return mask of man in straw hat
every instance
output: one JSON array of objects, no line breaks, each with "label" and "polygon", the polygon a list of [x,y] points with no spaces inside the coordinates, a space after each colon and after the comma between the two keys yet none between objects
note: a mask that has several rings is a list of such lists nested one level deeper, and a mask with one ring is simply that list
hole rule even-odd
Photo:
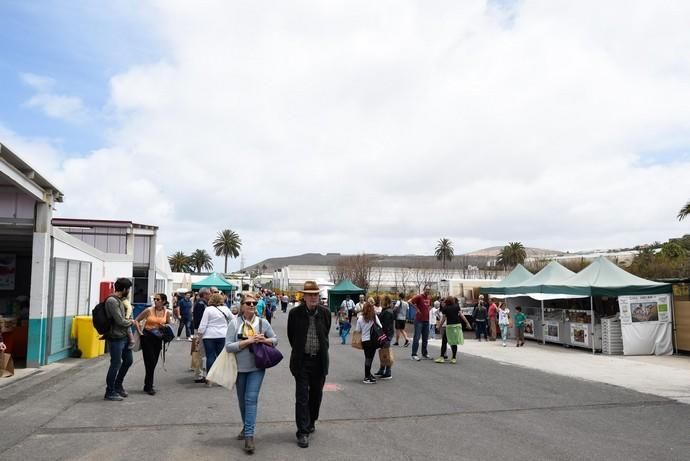
[{"label": "man in straw hat", "polygon": [[296,385],[295,395],[296,399],[295,415],[296,419],[298,445],[303,448],[309,447],[309,436],[315,432],[315,424],[318,418],[322,399],[322,395],[329,364],[328,347],[328,337],[331,325],[331,316],[329,310],[319,305],[319,288],[315,281],[306,281],[302,290],[303,300],[301,304],[289,312],[287,326],[287,334],[292,350],[290,361],[290,369],[295,379]]}]

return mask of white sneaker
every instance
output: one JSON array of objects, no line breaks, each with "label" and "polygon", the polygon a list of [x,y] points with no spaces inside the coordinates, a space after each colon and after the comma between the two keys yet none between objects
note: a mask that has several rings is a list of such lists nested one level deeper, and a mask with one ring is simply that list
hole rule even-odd
[{"label": "white sneaker", "polygon": [[420,361],[420,358],[416,355],[412,355],[412,357],[411,358],[416,361]]},{"label": "white sneaker", "polygon": [[190,337],[186,339],[190,342],[193,341],[192,337]]},{"label": "white sneaker", "polygon": [[506,343],[504,341],[502,344],[503,347],[506,347]]},{"label": "white sneaker", "polygon": [[177,336],[179,337],[176,337],[176,341],[181,341],[182,340],[181,337]]}]

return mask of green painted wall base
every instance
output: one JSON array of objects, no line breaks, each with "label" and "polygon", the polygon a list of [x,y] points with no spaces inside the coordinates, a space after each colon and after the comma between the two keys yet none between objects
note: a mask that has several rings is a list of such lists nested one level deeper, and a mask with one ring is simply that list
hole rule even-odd
[{"label": "green painted wall base", "polygon": [[46,359],[45,355],[46,351],[47,325],[47,319],[43,318],[37,319],[29,319],[28,328],[27,361],[27,367],[38,367],[46,364]]}]

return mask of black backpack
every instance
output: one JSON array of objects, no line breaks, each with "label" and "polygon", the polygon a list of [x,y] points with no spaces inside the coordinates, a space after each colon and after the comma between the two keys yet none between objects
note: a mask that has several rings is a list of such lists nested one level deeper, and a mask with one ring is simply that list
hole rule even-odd
[{"label": "black backpack", "polygon": [[110,331],[111,325],[111,321],[108,317],[106,312],[105,303],[110,296],[105,300],[97,305],[92,309],[92,321],[93,325],[97,332],[101,335],[107,335]]}]

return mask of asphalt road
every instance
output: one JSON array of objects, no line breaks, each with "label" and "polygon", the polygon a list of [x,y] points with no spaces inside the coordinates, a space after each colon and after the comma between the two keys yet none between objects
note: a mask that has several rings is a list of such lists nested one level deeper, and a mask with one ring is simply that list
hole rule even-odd
[{"label": "asphalt road", "polygon": [[[457,365],[410,361],[409,349],[397,348],[393,380],[370,385],[360,384],[363,377],[363,353],[341,344],[334,330],[331,343],[331,368],[319,423],[308,450],[297,447],[294,438],[294,383],[285,361],[268,372],[260,396],[255,458],[265,460],[341,460],[364,459],[427,460],[594,460],[690,460],[690,406],[668,400],[611,386],[562,377],[482,359],[461,355]],[[194,383],[189,367],[189,342],[172,342],[165,370],[159,368],[155,374],[159,393],[152,397],[143,393],[143,364],[139,353],[125,383],[131,396],[123,402],[102,401],[107,360],[92,360],[62,377],[0,398],[0,460],[132,460],[230,460],[247,458],[242,449],[243,443],[233,439],[241,427],[234,391]],[[278,335],[284,337],[286,315],[273,321]],[[287,358],[290,347],[284,339],[279,346]]]}]

